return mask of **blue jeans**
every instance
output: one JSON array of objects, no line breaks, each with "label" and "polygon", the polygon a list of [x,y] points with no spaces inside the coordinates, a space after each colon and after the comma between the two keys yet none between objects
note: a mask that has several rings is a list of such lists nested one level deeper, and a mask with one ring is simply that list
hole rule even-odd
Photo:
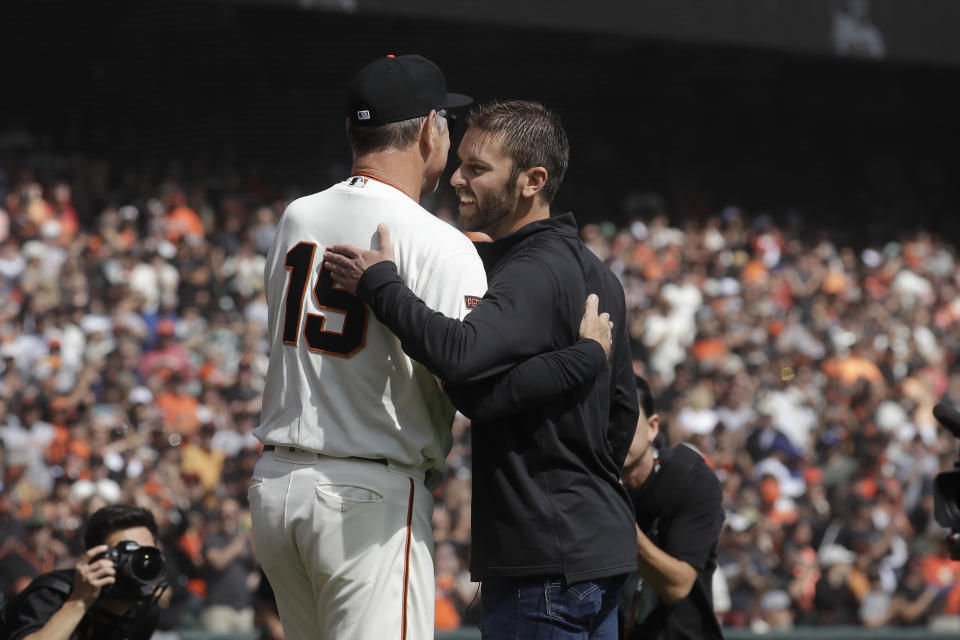
[{"label": "blue jeans", "polygon": [[495,577],[482,580],[481,597],[482,618],[481,627],[483,640],[616,640],[618,633],[617,608],[620,588],[626,576],[622,575],[595,580],[568,584],[561,578],[511,578]]}]

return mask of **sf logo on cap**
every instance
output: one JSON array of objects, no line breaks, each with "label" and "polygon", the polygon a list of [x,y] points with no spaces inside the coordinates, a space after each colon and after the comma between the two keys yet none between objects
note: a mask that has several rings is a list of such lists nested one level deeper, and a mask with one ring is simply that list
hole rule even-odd
[{"label": "sf logo on cap", "polygon": [[358,121],[359,120],[368,120],[371,118],[369,110],[361,110],[357,112]]}]

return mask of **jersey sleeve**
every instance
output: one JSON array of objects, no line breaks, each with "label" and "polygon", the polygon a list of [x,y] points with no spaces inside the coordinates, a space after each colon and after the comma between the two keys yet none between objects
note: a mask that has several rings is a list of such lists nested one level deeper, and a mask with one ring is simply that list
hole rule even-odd
[{"label": "jersey sleeve", "polygon": [[670,555],[689,564],[699,571],[704,569],[721,530],[724,519],[722,507],[722,493],[719,481],[714,472],[704,463],[700,463],[696,467],[680,496],[676,499],[677,510],[671,520],[663,542],[663,550]]},{"label": "jersey sleeve", "polygon": [[432,309],[405,286],[393,262],[381,262],[367,268],[360,280],[357,292],[373,311],[378,319],[398,337],[405,352],[447,383],[457,384],[479,380],[505,371],[526,358],[551,350],[551,318],[557,295],[558,281],[545,266],[529,258],[518,258],[503,266],[476,308],[461,321]]},{"label": "jersey sleeve", "polygon": [[467,385],[445,385],[445,391],[458,410],[473,421],[489,422],[537,408],[587,387],[600,375],[606,365],[606,356],[601,345],[593,339],[583,339],[574,344],[561,350],[534,356],[516,366],[505,373]]}]

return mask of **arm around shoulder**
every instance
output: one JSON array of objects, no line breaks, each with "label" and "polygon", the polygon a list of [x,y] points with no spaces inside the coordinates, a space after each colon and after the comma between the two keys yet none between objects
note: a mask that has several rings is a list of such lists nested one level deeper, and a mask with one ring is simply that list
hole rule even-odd
[{"label": "arm around shoulder", "polygon": [[549,325],[550,311],[555,303],[554,288],[542,266],[519,259],[502,268],[497,279],[471,312],[461,321],[433,310],[404,284],[391,263],[381,263],[368,268],[359,282],[358,293],[374,312],[377,318],[399,337],[405,352],[447,383],[459,384],[476,381],[504,372],[522,360],[551,349]]},{"label": "arm around shoulder", "polygon": [[590,387],[606,368],[611,342],[611,330],[608,313],[598,313],[598,297],[591,294],[586,300],[585,309],[580,325],[578,342],[563,349],[534,356],[501,375],[469,385],[447,385],[446,391],[457,408],[465,415],[475,421],[488,422],[537,409],[549,403],[560,402],[569,397],[578,397],[580,391]]},{"label": "arm around shoulder", "polygon": [[562,350],[534,356],[499,376],[465,385],[446,385],[444,389],[458,410],[472,420],[482,422],[489,422],[536,409],[551,402],[557,401],[595,380],[606,366],[605,352],[598,341],[590,339],[584,339]]}]

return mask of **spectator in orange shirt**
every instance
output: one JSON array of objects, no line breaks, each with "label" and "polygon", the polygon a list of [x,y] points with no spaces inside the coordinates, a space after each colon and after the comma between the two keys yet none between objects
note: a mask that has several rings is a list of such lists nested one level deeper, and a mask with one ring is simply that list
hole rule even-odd
[{"label": "spectator in orange shirt", "polygon": [[179,244],[182,238],[190,236],[202,239],[205,233],[202,221],[196,211],[188,206],[185,194],[178,190],[170,195],[171,209],[166,218],[166,238],[175,244]]},{"label": "spectator in orange shirt", "polygon": [[856,384],[861,378],[872,384],[880,384],[883,380],[883,375],[879,368],[874,362],[863,355],[863,349],[857,346],[852,354],[845,357],[828,360],[822,366],[824,373],[830,377],[838,379],[848,386]]},{"label": "spectator in orange shirt", "polygon": [[435,552],[436,580],[435,629],[439,631],[450,631],[460,628],[462,619],[477,593],[477,587],[470,582],[469,576],[464,570],[455,545],[449,542],[442,542],[437,545]]},{"label": "spectator in orange shirt", "polygon": [[182,436],[192,434],[200,427],[201,423],[197,415],[199,404],[198,399],[184,388],[184,380],[179,373],[173,373],[165,390],[157,396],[156,405],[163,417],[163,421],[169,430]]}]

